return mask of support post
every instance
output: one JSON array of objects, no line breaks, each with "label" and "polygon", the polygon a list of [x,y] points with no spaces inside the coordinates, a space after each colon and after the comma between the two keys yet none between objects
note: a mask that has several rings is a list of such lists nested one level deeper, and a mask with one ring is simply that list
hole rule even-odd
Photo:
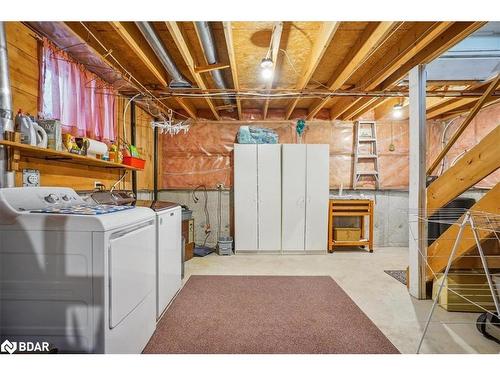
[{"label": "support post", "polygon": [[[134,101],[132,101],[130,105],[130,113],[131,119],[130,117],[131,131],[131,144],[135,146],[136,144],[136,106]],[[136,171],[132,171],[132,190],[135,197],[137,200],[137,173]]]},{"label": "support post", "polygon": [[[409,214],[415,212],[419,215],[424,215],[426,207],[426,89],[426,74],[424,65],[419,65],[409,70],[409,98],[410,102],[409,113]],[[426,276],[425,258],[427,247],[427,225],[425,220],[410,220],[409,227],[409,293],[419,299],[426,299]]]}]

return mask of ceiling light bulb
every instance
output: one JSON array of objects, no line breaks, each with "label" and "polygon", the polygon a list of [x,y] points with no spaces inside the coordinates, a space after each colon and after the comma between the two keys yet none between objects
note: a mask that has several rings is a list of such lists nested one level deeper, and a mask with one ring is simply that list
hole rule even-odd
[{"label": "ceiling light bulb", "polygon": [[271,68],[272,68],[273,64],[272,58],[266,57],[261,60],[260,67],[264,69]]},{"label": "ceiling light bulb", "polygon": [[266,80],[267,80],[271,79],[273,75],[273,72],[272,68],[264,68],[261,73],[263,78]]},{"label": "ceiling light bulb", "polygon": [[393,109],[392,114],[394,118],[402,118],[403,114],[403,108],[402,104],[398,103],[393,106]]}]

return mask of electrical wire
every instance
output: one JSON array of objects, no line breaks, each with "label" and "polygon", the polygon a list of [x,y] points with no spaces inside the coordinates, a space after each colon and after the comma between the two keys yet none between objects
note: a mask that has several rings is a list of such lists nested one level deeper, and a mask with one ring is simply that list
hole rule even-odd
[{"label": "electrical wire", "polygon": [[[446,142],[445,141],[446,135],[447,129],[448,131],[449,126],[451,126],[456,119],[457,118],[454,118],[446,123],[445,125],[441,139],[441,148],[442,150],[445,146]],[[440,170],[438,173],[438,175],[442,175],[443,171],[444,173],[446,155],[444,156],[441,162]]]},{"label": "electrical wire", "polygon": [[[288,63],[294,71],[296,75],[297,76],[301,75],[300,74],[292,62],[287,51],[283,49],[279,49],[284,55],[285,56]],[[311,78],[310,81],[315,83],[322,87],[326,88],[328,91],[331,88],[318,81]]]},{"label": "electrical wire", "polygon": [[221,233],[222,213],[222,185],[220,184],[217,186],[218,190],[218,203],[217,222],[217,241],[219,241],[221,237]]},{"label": "electrical wire", "polygon": [[125,170],[122,175],[113,185],[110,190],[110,193],[112,193],[118,184],[123,180],[127,173],[127,170]]},{"label": "electrical wire", "polygon": [[202,246],[205,247],[208,239],[211,234],[210,215],[209,216],[208,205],[208,194],[207,189],[205,185],[198,185],[192,192],[193,202],[197,203],[199,199],[196,195],[196,192],[201,188],[203,188],[204,194],[204,210],[206,222],[206,228],[205,230],[206,234]]}]

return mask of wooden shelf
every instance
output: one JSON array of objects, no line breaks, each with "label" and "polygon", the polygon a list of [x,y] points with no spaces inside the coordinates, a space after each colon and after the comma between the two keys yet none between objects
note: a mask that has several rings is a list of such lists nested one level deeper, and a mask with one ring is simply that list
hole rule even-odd
[{"label": "wooden shelf", "polygon": [[[372,253],[373,249],[373,201],[366,199],[330,199],[329,206],[329,222],[328,245],[328,251],[333,252],[336,247],[342,247],[347,246],[352,247],[367,246]],[[362,237],[365,233],[365,219],[367,215],[369,218],[369,234],[368,238],[362,238],[356,241],[342,241],[334,239],[334,230],[335,228],[334,217],[360,217],[360,229]]]},{"label": "wooden shelf", "polygon": [[14,149],[20,152],[21,156],[37,158],[47,160],[58,161],[62,161],[71,163],[104,168],[108,168],[123,169],[135,171],[143,171],[140,169],[119,163],[97,159],[90,157],[74,154],[68,152],[42,148],[10,141],[0,140],[0,144]]},{"label": "wooden shelf", "polygon": [[369,240],[367,239],[360,239],[362,240],[354,241],[347,241],[333,240],[333,244],[336,246],[360,246],[369,245]]}]

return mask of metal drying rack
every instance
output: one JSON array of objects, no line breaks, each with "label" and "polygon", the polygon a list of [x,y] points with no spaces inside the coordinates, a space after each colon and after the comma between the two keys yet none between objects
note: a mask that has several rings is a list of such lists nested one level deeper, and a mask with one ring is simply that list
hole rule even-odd
[{"label": "metal drying rack", "polygon": [[[491,311],[461,294],[456,290],[447,286],[447,290],[459,296],[464,300],[474,305],[482,310],[495,316],[500,318],[500,300],[490,272],[487,261],[487,257],[484,252],[480,237],[480,231],[486,231],[491,234],[489,238],[496,239],[500,245],[500,215],[487,212],[473,210],[460,208],[441,208],[438,215],[434,214],[429,217],[426,210],[421,210],[409,211],[410,222],[417,220],[420,222],[445,224],[452,226],[458,226],[458,231],[451,251],[449,255],[446,267],[430,311],[421,337],[418,345],[416,353],[419,353],[426,335],[434,312],[442,292],[460,243],[463,238],[464,229],[469,226],[473,236],[492,298],[496,311]],[[429,265],[427,254],[421,254],[427,266],[431,271],[434,277],[438,276]]]}]

